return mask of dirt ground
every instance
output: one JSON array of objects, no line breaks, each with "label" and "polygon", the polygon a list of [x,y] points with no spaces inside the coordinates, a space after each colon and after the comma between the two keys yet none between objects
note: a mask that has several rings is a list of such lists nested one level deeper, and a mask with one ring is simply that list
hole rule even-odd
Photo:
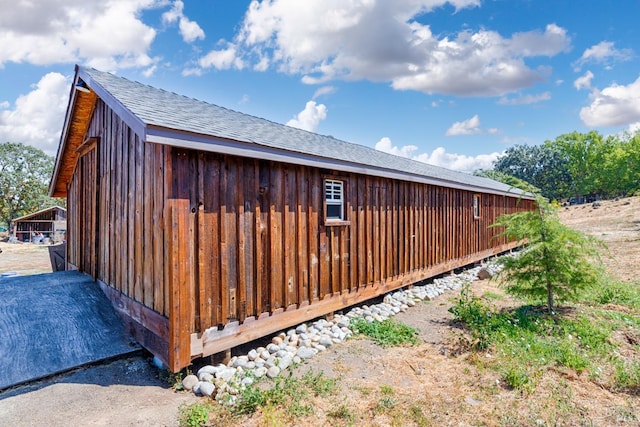
[{"label": "dirt ground", "polygon": [[[312,370],[337,379],[340,390],[333,398],[316,400],[315,415],[299,421],[296,425],[334,425],[337,421],[326,414],[343,404],[360,417],[350,424],[384,426],[409,424],[410,414],[391,412],[377,414],[372,404],[378,398],[382,385],[393,389],[393,401],[403,408],[419,408],[424,417],[424,425],[442,426],[557,425],[637,425],[640,415],[640,397],[609,391],[589,379],[560,369],[545,376],[532,396],[523,395],[507,388],[496,373],[482,368],[466,355],[456,355],[456,338],[461,332],[450,324],[452,317],[448,310],[455,293],[450,293],[396,316],[397,320],[419,328],[423,343],[417,346],[383,349],[364,339],[350,340],[316,356],[295,370],[297,375]],[[144,356],[84,369],[0,394],[0,425],[30,426],[35,425],[64,426],[75,425],[169,426],[178,424],[178,409],[182,403],[198,401],[188,393],[175,393],[157,378],[157,372]],[[612,256],[604,259],[610,274],[627,281],[639,281],[637,269],[640,264],[640,197],[617,200],[606,201],[596,208],[591,205],[572,206],[561,210],[561,218],[566,224],[604,239]],[[501,292],[492,281],[478,281],[473,284],[474,293]],[[242,425],[253,426],[268,425],[264,413],[243,420]],[[31,268],[33,254],[25,250],[26,264]],[[489,353],[475,357],[493,357]],[[14,270],[21,263],[16,259]]]},{"label": "dirt ground", "polygon": [[51,272],[52,270],[49,254],[48,245],[25,243],[8,243],[4,241],[0,241],[0,250],[3,250],[0,254],[0,274],[7,273],[15,273],[21,275],[27,275],[45,273]]}]

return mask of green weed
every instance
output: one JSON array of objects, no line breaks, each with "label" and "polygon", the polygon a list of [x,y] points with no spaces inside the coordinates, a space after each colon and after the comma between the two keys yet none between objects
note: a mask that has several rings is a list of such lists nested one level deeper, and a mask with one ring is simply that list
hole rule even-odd
[{"label": "green weed", "polygon": [[308,403],[310,396],[327,396],[333,393],[337,387],[336,380],[325,377],[323,373],[314,374],[310,371],[300,378],[294,378],[289,370],[289,375],[278,377],[270,383],[255,383],[241,391],[238,402],[230,410],[236,415],[251,415],[259,408],[282,408],[287,415],[293,418],[309,415],[313,413],[313,407]]},{"label": "green weed", "polygon": [[332,410],[327,413],[329,417],[337,420],[341,420],[345,422],[349,425],[352,425],[355,421],[355,415],[351,411],[347,405],[343,403],[343,404]]},{"label": "green weed", "polygon": [[618,361],[615,366],[614,385],[618,388],[625,389],[637,393],[640,391],[640,362],[635,361],[631,362]]},{"label": "green weed", "polygon": [[[603,319],[600,311],[593,309],[570,316],[551,315],[539,308],[525,305],[513,310],[497,310],[482,299],[472,295],[468,288],[464,288],[459,297],[450,310],[454,316],[454,320],[463,324],[471,337],[470,348],[475,351],[486,351],[497,356],[493,358],[480,358],[481,363],[501,371],[505,382],[508,386],[521,391],[532,391],[535,387],[536,379],[545,369],[555,366],[563,366],[579,373],[586,371],[600,372],[599,365],[609,359],[615,347],[610,338],[615,325]],[[620,370],[620,383],[625,383],[624,376],[633,377],[633,370]]]},{"label": "green weed", "polygon": [[210,413],[212,408],[210,403],[196,403],[180,407],[179,423],[181,427],[199,427],[208,423]]},{"label": "green weed", "polygon": [[353,330],[370,338],[377,344],[383,347],[390,347],[408,344],[413,346],[419,342],[416,329],[405,324],[396,321],[392,319],[388,319],[381,322],[368,322],[362,319],[357,319],[351,323]]}]

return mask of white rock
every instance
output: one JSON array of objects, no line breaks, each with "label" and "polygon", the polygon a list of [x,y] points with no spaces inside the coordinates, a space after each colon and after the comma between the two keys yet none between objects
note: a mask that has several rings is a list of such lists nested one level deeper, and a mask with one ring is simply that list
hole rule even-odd
[{"label": "white rock", "polygon": [[253,375],[257,378],[262,378],[267,373],[268,369],[265,367],[259,367],[254,370]]},{"label": "white rock", "polygon": [[198,377],[196,375],[190,374],[185,377],[182,381],[182,385],[185,390],[191,391],[196,385],[199,381]]},{"label": "white rock", "polygon": [[272,378],[273,378],[277,377],[280,373],[280,368],[277,366],[273,366],[269,368],[266,373],[267,377]]},{"label": "white rock", "polygon": [[200,382],[199,385],[199,393],[205,396],[210,397],[214,394],[215,390],[215,385],[209,382]]},{"label": "white rock", "polygon": [[213,382],[214,377],[215,376],[208,372],[203,372],[198,375],[198,379],[201,381]]},{"label": "white rock", "polygon": [[236,374],[236,369],[232,368],[227,368],[227,369],[217,372],[215,375],[216,378],[221,379],[227,382]]},{"label": "white rock", "polygon": [[277,366],[282,370],[280,371],[286,370],[292,363],[292,357],[289,355],[286,356],[281,358]]},{"label": "white rock", "polygon": [[307,347],[300,347],[297,352],[296,355],[301,359],[306,359],[311,357],[317,353],[317,350]]},{"label": "white rock", "polygon": [[331,346],[333,343],[331,337],[325,335],[321,337],[319,341],[319,344],[324,346],[327,347]]}]

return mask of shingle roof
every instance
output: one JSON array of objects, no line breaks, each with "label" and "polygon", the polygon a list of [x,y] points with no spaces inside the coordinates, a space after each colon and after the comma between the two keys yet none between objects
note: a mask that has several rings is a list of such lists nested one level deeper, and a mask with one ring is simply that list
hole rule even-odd
[{"label": "shingle roof", "polygon": [[405,174],[422,176],[438,180],[489,190],[493,192],[522,194],[522,192],[507,185],[493,180],[443,168],[382,152],[369,147],[343,141],[330,136],[322,135],[276,123],[205,102],[132,81],[124,78],[90,68],[79,67],[80,75],[86,77],[90,86],[95,82],[117,101],[145,124],[163,128],[238,141],[290,152],[398,172]]}]

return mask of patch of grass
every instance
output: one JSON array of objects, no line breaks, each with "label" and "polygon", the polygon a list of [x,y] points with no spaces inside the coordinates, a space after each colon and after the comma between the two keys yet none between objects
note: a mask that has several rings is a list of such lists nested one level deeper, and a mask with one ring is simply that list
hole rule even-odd
[{"label": "patch of grass", "polygon": [[529,375],[526,369],[512,366],[507,369],[506,375],[505,373],[504,378],[507,385],[512,388],[523,391],[528,391],[530,388],[532,383]]},{"label": "patch of grass", "polygon": [[638,290],[640,283],[626,282],[617,281],[604,284],[599,283],[588,290],[583,297],[584,301],[603,305],[610,304],[622,305],[636,310],[640,309],[640,294]]},{"label": "patch of grass", "polygon": [[409,409],[409,414],[414,423],[420,427],[425,427],[429,425],[429,421],[422,409],[422,408],[417,405],[412,405]]},{"label": "patch of grass", "polygon": [[385,413],[389,411],[395,407],[397,402],[390,396],[384,396],[377,401],[377,404],[373,412],[377,414],[381,413]]},{"label": "patch of grass", "polygon": [[[596,307],[566,310],[565,315],[550,315],[540,308],[525,305],[513,310],[498,310],[485,300],[472,295],[466,287],[450,310],[454,316],[454,320],[463,324],[469,335],[467,345],[473,352],[485,352],[489,356],[475,357],[478,362],[501,372],[503,379],[508,386],[519,391],[530,392],[534,390],[537,380],[545,370],[555,366],[561,366],[579,373],[587,371],[593,379],[602,371],[601,365],[611,363],[616,346],[611,339],[612,333],[617,325],[606,318],[603,310]],[[621,387],[626,388],[637,387],[638,381],[634,379],[636,369],[627,364],[617,370],[617,378],[613,381]],[[618,318],[633,322],[636,316],[616,314]],[[640,368],[638,368],[637,377],[640,378]]]},{"label": "patch of grass", "polygon": [[400,322],[391,319],[387,319],[381,322],[368,322],[363,319],[358,319],[350,323],[354,332],[362,334],[370,338],[378,345],[384,347],[388,347],[404,345],[414,345],[419,343],[416,329]]},{"label": "patch of grass", "polygon": [[342,404],[327,413],[328,417],[337,420],[341,420],[347,424],[347,425],[351,425],[355,422],[356,416],[352,413],[350,409],[346,404],[342,403]]},{"label": "patch of grass", "polygon": [[189,405],[185,405],[180,408],[179,423],[180,427],[199,427],[208,423],[209,419],[209,415],[212,409],[212,405],[207,402],[202,403],[196,403]]},{"label": "patch of grass", "polygon": [[228,409],[235,415],[251,415],[260,408],[267,409],[267,412],[275,412],[282,410],[289,417],[293,419],[313,414],[313,406],[309,403],[311,397],[316,396],[325,397],[332,394],[337,387],[336,380],[325,377],[323,373],[308,372],[300,378],[294,378],[290,370],[289,375],[277,377],[270,383],[255,383],[241,391],[237,404]]},{"label": "patch of grass", "polygon": [[337,381],[334,379],[325,377],[323,373],[314,374],[313,371],[308,371],[310,372],[305,373],[301,379],[302,383],[309,388],[312,393],[317,396],[325,397],[331,395],[336,390],[337,386]]},{"label": "patch of grass", "polygon": [[373,392],[372,388],[363,386],[354,386],[353,389],[357,391],[364,397],[371,395],[372,391]]},{"label": "patch of grass", "polygon": [[504,298],[504,296],[500,294],[488,291],[483,293],[483,298],[484,298],[488,300],[503,300]]},{"label": "patch of grass", "polygon": [[388,385],[381,385],[380,387],[380,391],[383,395],[390,396],[394,395],[395,393],[392,387]]},{"label": "patch of grass", "polygon": [[618,361],[615,366],[614,380],[614,384],[616,388],[624,389],[637,394],[640,390],[640,362],[634,361],[630,362]]}]

